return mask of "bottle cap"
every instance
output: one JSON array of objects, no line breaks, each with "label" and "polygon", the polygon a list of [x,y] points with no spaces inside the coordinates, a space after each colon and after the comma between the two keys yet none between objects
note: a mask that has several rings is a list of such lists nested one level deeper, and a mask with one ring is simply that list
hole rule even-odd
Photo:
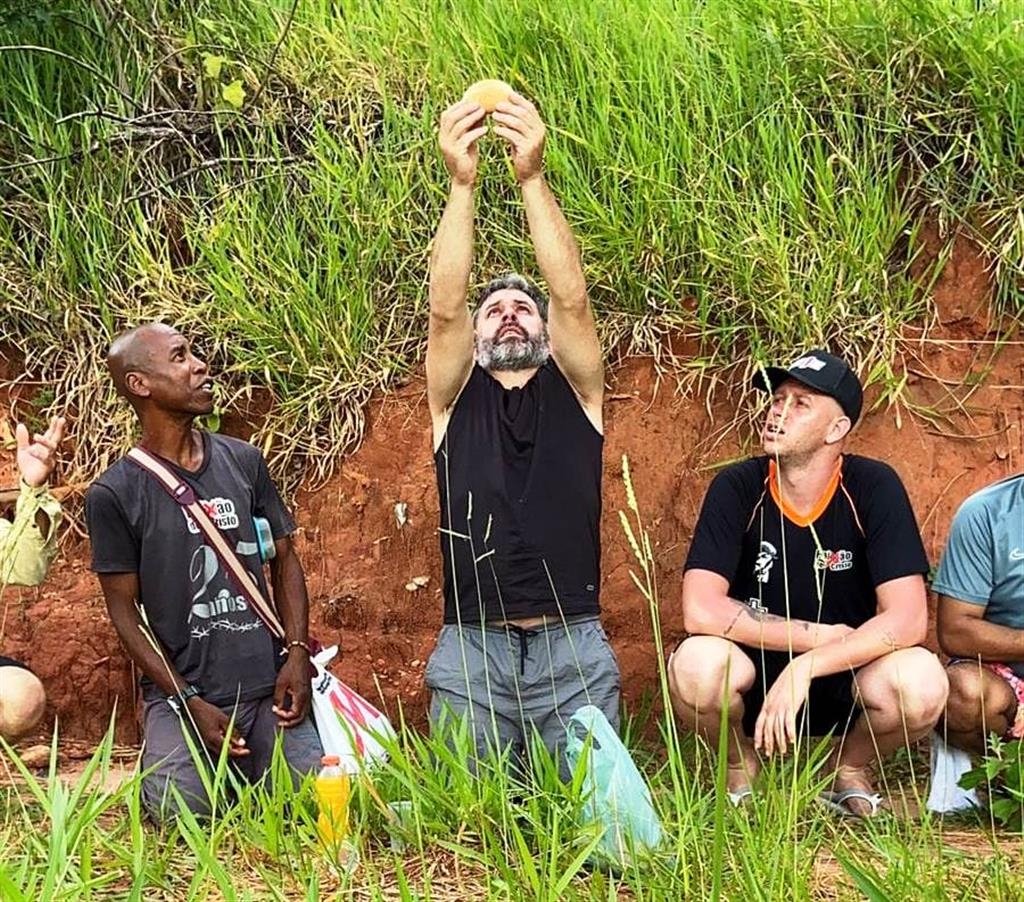
[{"label": "bottle cap", "polygon": [[340,762],[340,757],[336,755],[326,755],[322,757],[321,762],[322,766],[339,766]]}]

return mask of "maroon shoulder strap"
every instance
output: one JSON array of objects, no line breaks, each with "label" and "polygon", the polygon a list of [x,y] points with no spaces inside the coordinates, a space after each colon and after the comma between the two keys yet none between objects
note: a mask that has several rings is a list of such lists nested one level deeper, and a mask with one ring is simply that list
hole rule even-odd
[{"label": "maroon shoulder strap", "polygon": [[129,452],[128,456],[133,462],[152,475],[174,500],[186,510],[242,593],[270,632],[279,639],[284,639],[284,629],[273,605],[262,594],[252,575],[244,566],[219,529],[199,502],[192,487],[183,481],[159,459],[138,445]]}]

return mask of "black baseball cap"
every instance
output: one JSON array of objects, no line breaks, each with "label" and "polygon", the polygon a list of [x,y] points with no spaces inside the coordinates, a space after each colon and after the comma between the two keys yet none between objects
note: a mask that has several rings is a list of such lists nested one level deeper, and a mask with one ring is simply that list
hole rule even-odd
[{"label": "black baseball cap", "polygon": [[752,381],[756,388],[773,393],[786,379],[793,379],[821,393],[832,397],[840,406],[853,425],[857,423],[861,412],[863,399],[862,388],[858,377],[845,361],[821,349],[813,349],[805,352],[786,369],[779,367],[768,367],[755,373]]}]

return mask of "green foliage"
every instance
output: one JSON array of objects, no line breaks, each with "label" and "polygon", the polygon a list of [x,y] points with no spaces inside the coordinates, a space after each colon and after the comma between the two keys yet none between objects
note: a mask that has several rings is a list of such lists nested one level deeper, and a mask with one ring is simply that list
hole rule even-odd
[{"label": "green foliage", "polygon": [[868,871],[840,857],[839,859],[844,869],[852,878],[857,888],[869,902],[894,902],[894,897],[886,893],[879,883]]},{"label": "green foliage", "polygon": [[[977,834],[993,844],[986,859],[957,851],[939,820],[883,816],[851,826],[817,804],[828,746],[801,739],[792,757],[767,762],[750,803],[736,809],[726,802],[724,758],[679,732],[668,699],[653,551],[625,459],[627,508],[622,517],[635,558],[634,579],[645,600],[659,662],[660,702],[624,724],[623,737],[649,785],[667,837],[666,848],[613,873],[586,864],[599,838],[585,820],[582,769],[566,784],[559,779],[557,763],[535,742],[529,774],[515,773],[506,757],[470,764],[474,751],[466,722],[455,722],[427,737],[407,727],[398,711],[398,731],[387,762],[354,782],[349,821],[361,863],[352,871],[338,865],[318,840],[312,776],[295,785],[277,746],[268,780],[251,786],[230,772],[225,754],[215,761],[193,742],[192,756],[205,770],[207,793],[217,801],[213,818],[203,822],[187,814],[156,829],[144,817],[141,801],[142,775],[136,767],[116,782],[113,725],[80,775],[72,778],[58,774],[56,734],[44,775],[30,771],[7,744],[0,741],[0,898],[14,902],[45,900],[339,900],[609,900],[742,899],[751,902],[865,897],[880,900],[940,899],[961,902],[1008,902],[1019,898],[1019,842],[1001,850],[994,833]],[[917,789],[913,756],[896,767],[910,774],[899,786],[882,772],[883,790],[894,800]],[[658,729],[655,742],[640,738],[643,727]],[[403,803],[400,823],[388,803]],[[1013,777],[1020,786],[1018,743]],[[1009,745],[998,749],[1009,760]]]},{"label": "green foliage", "polygon": [[[715,758],[688,740],[672,756],[642,743],[631,748],[651,783],[670,842],[665,855],[639,860],[619,874],[586,866],[598,837],[581,823],[580,778],[563,785],[554,762],[537,748],[533,779],[519,780],[499,761],[470,772],[468,735],[457,728],[448,735],[427,737],[403,728],[387,765],[355,783],[349,819],[361,862],[352,873],[335,865],[316,837],[316,809],[311,778],[294,789],[280,754],[272,761],[273,780],[252,786],[238,781],[234,802],[218,807],[215,818],[202,822],[187,814],[155,829],[141,812],[141,774],[130,770],[120,782],[109,779],[117,771],[111,730],[79,776],[61,779],[55,754],[43,777],[27,769],[5,745],[0,770],[8,773],[0,796],[0,898],[7,900],[146,900],[418,899],[573,900],[710,898],[764,900],[821,898],[846,885],[817,866],[837,852],[854,888],[877,899],[1013,899],[1015,854],[991,855],[980,874],[978,862],[958,856],[929,821],[903,825],[892,819],[851,831],[813,802],[821,783],[822,748],[766,770],[751,806],[733,810],[714,781]],[[408,801],[410,810],[399,835],[384,808],[398,799]],[[209,782],[223,787],[231,781],[222,758]],[[401,852],[389,848],[395,834],[409,843]]]},{"label": "green foliage", "polygon": [[994,819],[1006,828],[1020,832],[1024,827],[1024,743],[1020,740],[1004,741],[993,735],[990,742],[989,754],[974,768],[961,778],[960,785],[964,788],[984,787],[989,793],[989,808]]},{"label": "green foliage", "polygon": [[[147,318],[169,317],[202,342],[223,374],[225,406],[259,389],[272,401],[272,414],[256,438],[280,468],[296,454],[321,475],[363,432],[362,406],[371,391],[392,384],[417,363],[424,331],[426,255],[447,189],[434,138],[438,115],[476,77],[501,75],[537,101],[550,127],[547,172],[583,247],[588,280],[608,341],[648,351],[669,328],[699,332],[703,368],[783,353],[801,345],[828,343],[851,356],[893,396],[903,385],[898,353],[901,326],[927,314],[927,285],[943,261],[911,279],[922,222],[967,231],[991,254],[998,300],[1016,314],[1024,271],[1024,58],[1020,4],[940,0],[826,2],[822,0],[647,0],[626,10],[608,0],[581,5],[538,0],[364,4],[346,0],[228,4],[220,0],[18,5],[8,14],[0,64],[0,199],[0,288],[7,338],[27,350],[30,367],[82,416],[76,452],[82,465],[100,465],[129,430],[98,365],[114,332]],[[521,208],[500,142],[484,141],[477,253],[480,279],[499,269],[533,269]]]}]

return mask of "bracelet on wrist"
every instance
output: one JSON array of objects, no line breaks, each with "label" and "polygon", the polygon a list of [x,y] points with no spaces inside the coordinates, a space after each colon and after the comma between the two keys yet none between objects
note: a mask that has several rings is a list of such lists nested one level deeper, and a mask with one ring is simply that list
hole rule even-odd
[{"label": "bracelet on wrist", "polygon": [[309,645],[306,641],[296,639],[287,642],[284,647],[283,652],[285,654],[290,654],[291,650],[296,647],[301,648],[306,652],[309,657],[312,657],[312,652]]}]

